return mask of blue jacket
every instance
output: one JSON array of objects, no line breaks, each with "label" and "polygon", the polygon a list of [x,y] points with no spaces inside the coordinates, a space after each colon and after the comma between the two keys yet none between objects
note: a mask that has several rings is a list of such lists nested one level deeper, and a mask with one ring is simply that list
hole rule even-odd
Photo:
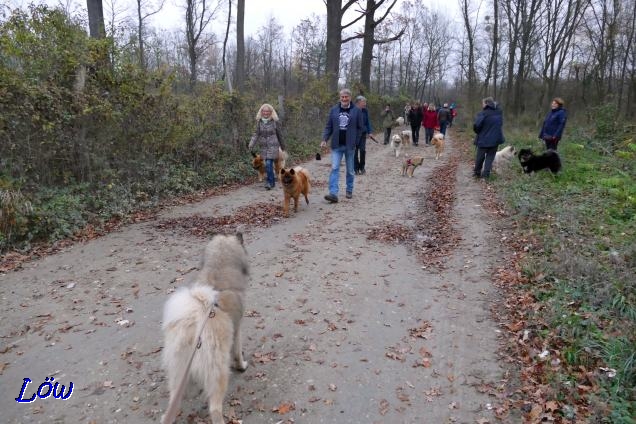
[{"label": "blue jacket", "polygon": [[562,135],[567,119],[567,113],[565,109],[558,107],[560,108],[553,109],[548,113],[544,121],[541,129],[539,135],[540,139],[550,138],[554,137],[557,141],[561,139]]},{"label": "blue jacket", "polygon": [[362,109],[361,110],[363,117],[363,131],[367,134],[372,134],[373,130],[372,126],[371,125],[368,113],[368,111],[366,108]]},{"label": "blue jacket", "polygon": [[[353,150],[361,134],[365,129],[361,109],[357,108],[353,103],[350,103],[349,119],[350,119],[346,132],[346,144],[347,148]],[[330,109],[326,125],[322,136],[322,140],[327,141],[331,136],[331,148],[334,149],[339,147],[339,128],[340,102]]]},{"label": "blue jacket", "polygon": [[473,131],[477,134],[474,143],[477,147],[486,148],[495,147],[506,142],[502,131],[503,119],[502,112],[500,108],[496,106],[491,106],[487,105],[483,109],[476,117],[473,126]]}]

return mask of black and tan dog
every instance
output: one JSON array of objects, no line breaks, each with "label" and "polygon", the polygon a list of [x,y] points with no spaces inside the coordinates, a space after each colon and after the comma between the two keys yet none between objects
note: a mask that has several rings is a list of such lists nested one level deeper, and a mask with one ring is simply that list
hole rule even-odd
[{"label": "black and tan dog", "polygon": [[548,168],[553,174],[557,174],[561,169],[561,161],[557,152],[553,150],[548,150],[539,155],[535,155],[532,150],[527,148],[519,150],[518,157],[521,165],[523,169],[524,173],[532,173]]},{"label": "black and tan dog", "polygon": [[[261,182],[264,180],[266,172],[265,165],[265,161],[260,154],[254,153],[252,152],[253,159],[252,162],[252,167],[258,172],[259,176],[258,181]],[[279,148],[278,157],[274,162],[274,169],[275,175],[279,175],[281,169],[285,167],[287,156],[287,152],[286,152]]]},{"label": "black and tan dog", "polygon": [[415,168],[422,165],[424,158],[420,156],[414,156],[410,158],[405,158],[402,167],[402,171],[401,175],[406,176],[413,177],[413,175]]}]

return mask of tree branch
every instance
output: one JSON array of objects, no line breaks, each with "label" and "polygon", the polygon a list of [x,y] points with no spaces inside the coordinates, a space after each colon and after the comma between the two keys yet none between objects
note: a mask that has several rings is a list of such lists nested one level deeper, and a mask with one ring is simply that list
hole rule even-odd
[{"label": "tree branch", "polygon": [[399,33],[392,37],[383,39],[373,39],[373,44],[383,44],[392,42],[397,40],[405,33],[406,27],[404,27]]}]

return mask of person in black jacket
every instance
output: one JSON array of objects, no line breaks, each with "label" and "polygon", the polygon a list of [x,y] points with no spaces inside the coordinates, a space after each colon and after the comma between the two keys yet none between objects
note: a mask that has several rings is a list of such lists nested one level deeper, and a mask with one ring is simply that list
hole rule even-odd
[{"label": "person in black jacket", "polygon": [[416,102],[411,109],[408,114],[408,120],[410,124],[411,128],[413,143],[416,147],[419,142],[419,130],[422,123],[423,117],[423,110],[419,102]]},{"label": "person in black jacket", "polygon": [[482,111],[477,114],[473,125],[473,129],[476,134],[474,143],[477,147],[474,167],[473,172],[473,176],[477,178],[481,177],[485,178],[489,178],[495,156],[499,145],[505,142],[502,129],[503,123],[502,111],[492,97],[487,97],[482,100]]}]

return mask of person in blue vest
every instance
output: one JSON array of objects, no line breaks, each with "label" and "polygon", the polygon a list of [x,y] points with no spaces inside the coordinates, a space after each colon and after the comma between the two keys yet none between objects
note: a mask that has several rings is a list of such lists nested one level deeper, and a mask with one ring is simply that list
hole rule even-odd
[{"label": "person in blue vest", "polygon": [[564,103],[563,99],[559,97],[555,97],[551,103],[551,109],[545,118],[538,137],[544,142],[547,150],[557,150],[557,146],[562,136],[567,119],[567,112],[563,107]]},{"label": "person in blue vest", "polygon": [[503,144],[505,140],[502,129],[503,125],[503,116],[502,111],[492,97],[487,97],[482,100],[482,110],[476,117],[473,125],[473,129],[476,134],[474,142],[477,148],[473,172],[473,176],[477,178],[489,178],[495,156],[497,151],[498,145]]},{"label": "person in blue vest", "polygon": [[321,148],[326,148],[328,141],[331,137],[331,157],[332,163],[329,181],[329,192],[324,198],[330,203],[337,203],[339,190],[339,176],[340,164],[344,156],[346,167],[346,198],[351,199],[353,194],[354,182],[354,157],[355,147],[364,128],[363,115],[360,109],[351,103],[351,91],[345,88],[339,91],[340,102],[330,109],[326,125],[322,135]]},{"label": "person in blue vest", "polygon": [[355,106],[361,110],[363,117],[364,128],[355,147],[354,162],[354,173],[357,175],[365,174],[366,142],[367,136],[371,135],[373,130],[370,121],[367,108],[367,99],[361,95],[356,97]]}]

